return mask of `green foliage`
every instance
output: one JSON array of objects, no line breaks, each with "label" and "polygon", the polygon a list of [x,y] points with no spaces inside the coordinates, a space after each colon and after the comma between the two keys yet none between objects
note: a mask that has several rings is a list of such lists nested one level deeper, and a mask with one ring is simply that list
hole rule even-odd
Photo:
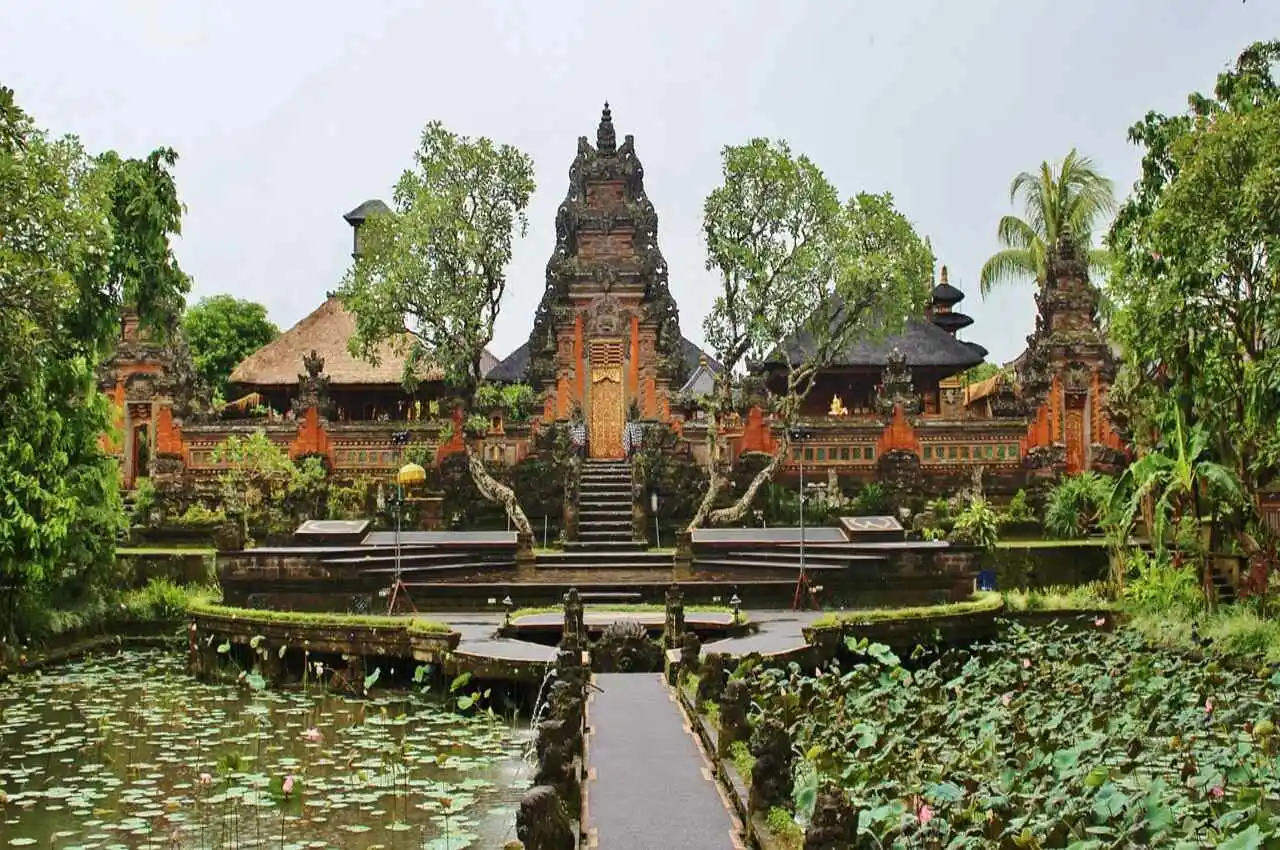
[{"label": "green foliage", "polygon": [[166,579],[153,578],[142,588],[126,593],[121,606],[128,619],[137,622],[159,622],[178,621],[185,617],[188,606],[205,601],[211,596],[211,591],[203,588],[192,588],[176,584]]},{"label": "green foliage", "polygon": [[1002,370],[997,364],[987,362],[983,362],[965,371],[962,376],[963,380],[968,383],[977,383],[995,376]]},{"label": "green foliage", "polygon": [[1114,483],[1110,478],[1093,472],[1085,472],[1062,479],[1053,489],[1047,501],[1044,520],[1045,528],[1050,534],[1065,539],[1076,539],[1084,537],[1101,522],[1112,498]]},{"label": "green foliage", "polygon": [[1097,582],[1074,586],[1055,586],[1005,591],[1001,593],[1007,611],[1070,611],[1095,612],[1113,608],[1115,603],[1110,597],[1105,585]]},{"label": "green foliage", "polygon": [[[723,183],[709,194],[704,204],[704,234],[708,268],[718,273],[722,284],[703,326],[727,379],[718,382],[715,400],[706,404],[711,418],[707,439],[709,488],[691,524],[737,522],[746,514],[760,487],[772,477],[777,463],[768,464],[732,506],[712,511],[725,484],[721,417],[736,409],[733,381],[749,361],[778,363],[784,367],[776,381],[761,382],[766,407],[787,427],[792,424],[817,372],[832,363],[853,341],[894,332],[926,303],[934,260],[932,249],[894,205],[892,195],[860,193],[843,203],[836,189],[809,158],[794,154],[786,142],[754,139],[742,146],[727,146],[722,152]],[[778,452],[788,449],[784,438]]]},{"label": "green foliage", "polygon": [[1037,173],[1023,172],[1014,177],[1010,189],[1010,203],[1021,200],[1025,211],[1023,219],[1012,215],[1003,216],[998,225],[997,236],[1003,249],[987,260],[980,273],[980,291],[984,296],[997,284],[1027,278],[1043,282],[1051,251],[1064,236],[1083,254],[1094,271],[1104,272],[1110,264],[1110,255],[1104,250],[1090,249],[1094,229],[1116,208],[1112,182],[1097,172],[1091,159],[1080,155],[1073,148],[1060,164],[1042,163]]},{"label": "green foliage", "polygon": [[[379,350],[387,344],[408,347],[404,383],[412,389],[428,363],[440,370],[456,391],[466,420],[466,437],[473,438],[489,430],[475,419],[489,413],[477,403],[482,399],[482,359],[493,335],[506,285],[506,267],[511,258],[515,235],[527,232],[526,210],[535,185],[531,158],[511,145],[495,145],[490,139],[459,136],[436,121],[425,126],[413,167],[403,172],[394,191],[394,210],[369,217],[360,228],[360,249],[337,294],[356,317],[356,331],[349,343],[352,352],[376,363]],[[481,495],[503,506],[516,530],[532,535],[532,528],[514,493],[486,471],[483,460],[469,444],[470,472]],[[533,399],[513,390],[509,401],[517,407]],[[496,394],[506,404],[505,392]]]},{"label": "green foliage", "polygon": [[1007,505],[1000,518],[1002,523],[1024,523],[1036,521],[1037,517],[1031,507],[1025,490],[1019,489]]},{"label": "green foliage", "polygon": [[1202,515],[1215,518],[1227,510],[1242,505],[1244,498],[1234,472],[1209,458],[1207,432],[1200,424],[1188,430],[1184,427],[1181,409],[1173,410],[1173,427],[1164,429],[1164,436],[1156,446],[1127,467],[1114,488],[1110,501],[1111,509],[1124,526],[1130,524],[1146,504],[1150,505],[1152,541],[1160,553],[1166,545],[1169,529],[1188,519],[1193,526]]},{"label": "green foliage", "polygon": [[751,753],[747,742],[739,740],[730,744],[730,752],[731,760],[740,777],[745,784],[749,785],[755,761],[755,757]]},{"label": "green foliage", "polygon": [[266,307],[260,303],[236,298],[226,293],[203,298],[187,309],[182,321],[182,329],[191,351],[197,372],[203,381],[216,393],[225,397],[228,391],[227,385],[230,374],[242,360],[279,336],[279,329],[268,319]]},{"label": "green foliage", "polygon": [[979,592],[966,601],[926,606],[917,606],[901,608],[882,608],[825,613],[815,619],[811,625],[814,629],[836,628],[846,624],[861,624],[903,620],[914,620],[970,614],[993,614],[999,611],[1003,604],[1000,594],[992,592]]},{"label": "green foliage", "polygon": [[250,623],[291,624],[338,628],[346,626],[409,630],[424,634],[449,634],[450,628],[445,624],[414,617],[369,615],[356,615],[333,613],[289,611],[275,611],[239,608],[197,600],[188,604],[188,613],[221,617]]},{"label": "green foliage", "polygon": [[[326,515],[327,519],[347,520],[366,519],[371,517],[375,508],[376,492],[379,482],[375,478],[360,476],[347,483],[330,482],[326,497]],[[406,461],[410,459],[406,450]]]},{"label": "green foliage", "polygon": [[109,429],[110,409],[98,388],[94,369],[115,341],[124,304],[132,304],[155,329],[167,327],[189,284],[169,251],[169,238],[177,233],[181,209],[169,170],[176,159],[171,151],[159,150],[144,160],[126,160],[113,153],[92,157],[75,137],[52,138],[17,106],[12,90],[0,89],[0,333],[0,485],[0,636],[14,637],[20,611],[88,601],[109,578],[114,540],[122,521],[117,464],[103,453],[99,440]]},{"label": "green foliage", "polygon": [[804,840],[804,833],[789,810],[778,807],[771,808],[766,817],[766,826],[771,834],[780,844],[783,850],[801,850]]},{"label": "green foliage", "polygon": [[218,525],[226,521],[225,511],[209,509],[197,503],[190,506],[180,515],[172,520],[173,525],[188,527],[196,527]]},{"label": "green foliage", "polygon": [[264,537],[291,533],[298,520],[323,516],[326,472],[323,462],[315,457],[303,458],[298,465],[290,459],[286,450],[271,440],[262,429],[246,437],[232,435],[214,452],[215,461],[225,465],[219,475],[223,509],[240,522],[247,543],[257,536]]},{"label": "green foliage", "polygon": [[1256,43],[1241,53],[1234,67],[1219,75],[1213,94],[1192,94],[1188,113],[1169,116],[1151,112],[1129,130],[1130,139],[1145,148],[1141,176],[1117,217],[1109,241],[1118,260],[1108,294],[1119,310],[1110,326],[1126,358],[1112,394],[1112,404],[1141,454],[1168,438],[1174,421],[1169,407],[1179,407],[1186,428],[1202,427],[1207,438],[1207,458],[1231,468],[1250,493],[1280,473],[1280,312],[1280,278],[1273,263],[1280,232],[1280,213],[1272,201],[1280,190],[1280,90],[1274,73],[1280,42]]},{"label": "green foliage", "polygon": [[878,482],[867,482],[863,486],[855,501],[854,511],[860,515],[883,515],[887,513],[890,507],[887,493],[883,485]]},{"label": "green foliage", "polygon": [[1247,836],[1276,839],[1274,817],[1263,801],[1280,789],[1275,759],[1280,746],[1274,733],[1280,675],[1231,670],[1182,654],[1155,650],[1134,630],[1109,632],[1086,620],[1080,626],[1008,627],[998,639],[904,667],[892,654],[871,645],[854,644],[850,659],[812,676],[795,663],[784,669],[756,669],[746,676],[758,720],[775,719],[787,729],[796,755],[813,763],[819,787],[828,782],[843,788],[858,815],[858,847],[1092,847],[1153,846],[1215,846]]},{"label": "green foliage", "polygon": [[157,502],[157,490],[153,482],[148,478],[138,478],[133,493],[133,514],[131,518],[134,523],[141,524],[147,522],[151,512]]},{"label": "green foliage", "polygon": [[1126,566],[1129,576],[1123,591],[1123,599],[1127,608],[1141,614],[1164,615],[1168,614],[1188,616],[1203,611],[1205,600],[1196,570],[1193,566],[1173,565],[1167,555],[1149,553],[1135,547],[1126,552]]},{"label": "green foliage", "polygon": [[509,422],[525,422],[535,412],[537,405],[536,395],[529,385],[520,383],[510,384],[495,384],[483,381],[477,388],[474,403],[475,410],[481,413],[501,412]]},{"label": "green foliage", "polygon": [[992,550],[998,541],[999,520],[995,511],[985,499],[976,497],[957,515],[953,529],[952,536],[955,541],[978,547],[985,550]]}]

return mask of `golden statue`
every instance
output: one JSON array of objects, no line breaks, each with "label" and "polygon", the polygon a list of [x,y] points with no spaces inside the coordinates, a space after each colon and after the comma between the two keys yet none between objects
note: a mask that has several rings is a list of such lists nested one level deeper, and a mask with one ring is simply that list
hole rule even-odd
[{"label": "golden statue", "polygon": [[839,394],[833,396],[828,415],[833,416],[847,416],[849,411],[845,406]]}]

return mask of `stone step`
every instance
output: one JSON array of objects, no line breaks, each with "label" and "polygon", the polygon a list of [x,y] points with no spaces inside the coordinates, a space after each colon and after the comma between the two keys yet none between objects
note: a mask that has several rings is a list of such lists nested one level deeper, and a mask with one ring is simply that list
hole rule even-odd
[{"label": "stone step", "polygon": [[642,550],[646,549],[646,544],[632,540],[602,540],[595,539],[591,540],[566,541],[565,546],[566,551],[599,550]]},{"label": "stone step", "polygon": [[579,505],[580,511],[585,512],[596,510],[611,510],[620,511],[624,510],[629,512],[632,508],[632,502],[629,500],[623,500],[615,498],[591,498],[589,499],[579,499]]},{"label": "stone step", "polygon": [[580,519],[579,525],[580,529],[586,529],[629,528],[633,525],[631,518],[627,517],[607,519],[598,518]]},{"label": "stone step", "polygon": [[[788,562],[773,560],[721,559],[695,558],[692,565],[696,568],[792,569],[798,572],[800,566],[798,560]],[[844,571],[848,568],[843,565],[810,562],[806,559],[805,572],[831,572],[838,573]]]},{"label": "stone step", "polygon": [[635,549],[567,549],[563,551],[537,554],[536,560],[539,565],[547,564],[561,566],[582,565],[594,563],[643,563],[648,566],[665,566],[669,567],[673,565],[673,556],[669,553],[651,552],[644,549],[638,543]]}]

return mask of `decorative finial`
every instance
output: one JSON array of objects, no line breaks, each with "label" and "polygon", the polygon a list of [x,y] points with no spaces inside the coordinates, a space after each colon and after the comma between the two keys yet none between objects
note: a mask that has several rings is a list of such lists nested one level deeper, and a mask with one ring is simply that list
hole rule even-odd
[{"label": "decorative finial", "polygon": [[606,100],[602,113],[597,133],[597,150],[603,154],[612,154],[616,152],[616,138],[609,105]]},{"label": "decorative finial", "polygon": [[940,281],[942,285],[946,285],[948,282],[948,270],[946,264],[941,267]]}]

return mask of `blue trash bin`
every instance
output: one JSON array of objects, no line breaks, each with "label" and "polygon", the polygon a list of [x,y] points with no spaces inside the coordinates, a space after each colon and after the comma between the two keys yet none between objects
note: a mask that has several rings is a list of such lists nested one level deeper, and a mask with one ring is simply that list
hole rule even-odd
[{"label": "blue trash bin", "polygon": [[992,591],[996,589],[996,572],[993,570],[981,570],[978,575],[977,582],[977,589],[983,591]]}]

